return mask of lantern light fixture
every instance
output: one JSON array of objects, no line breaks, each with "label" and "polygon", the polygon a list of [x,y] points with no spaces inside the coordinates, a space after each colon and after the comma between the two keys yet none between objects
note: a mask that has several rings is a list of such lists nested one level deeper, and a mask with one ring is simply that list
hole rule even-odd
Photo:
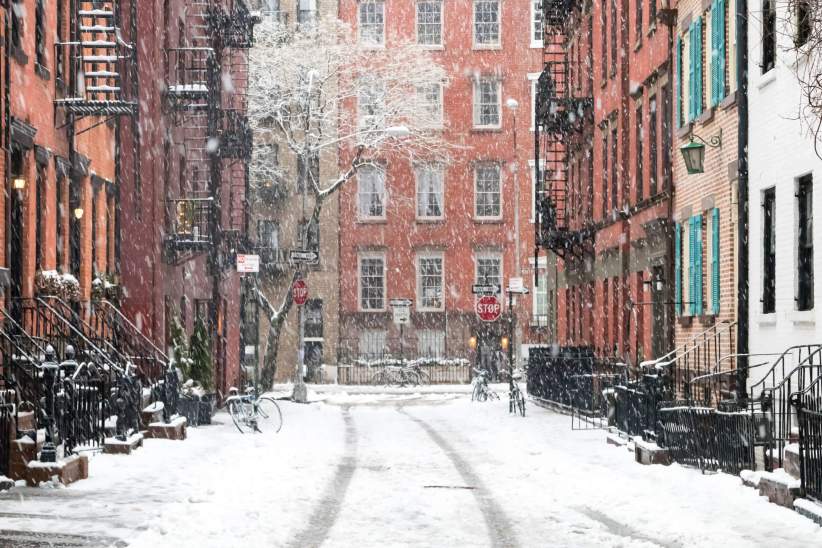
[{"label": "lantern light fixture", "polygon": [[16,190],[24,190],[26,185],[26,181],[23,177],[18,177],[13,179],[13,188]]},{"label": "lantern light fixture", "polygon": [[722,144],[722,132],[720,127],[719,133],[710,137],[706,140],[692,132],[688,143],[679,148],[684,160],[688,174],[698,174],[704,172],[704,159],[706,146],[713,148],[721,148]]},{"label": "lantern light fixture", "polygon": [[82,219],[82,218],[84,214],[84,209],[81,207],[76,207],[73,211],[75,218],[78,220]]}]

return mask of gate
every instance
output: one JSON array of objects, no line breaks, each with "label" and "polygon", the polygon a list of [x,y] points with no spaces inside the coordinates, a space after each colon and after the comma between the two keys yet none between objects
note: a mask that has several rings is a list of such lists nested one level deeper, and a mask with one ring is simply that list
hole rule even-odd
[{"label": "gate", "polygon": [[818,398],[812,400],[798,396],[794,399],[797,413],[799,432],[800,472],[802,490],[805,495],[818,501],[822,501],[822,412]]},{"label": "gate", "polygon": [[105,410],[104,385],[102,380],[92,379],[88,380],[65,380],[57,386],[62,387],[62,392],[57,399],[57,407],[56,414],[57,430],[64,445],[66,454],[72,454],[79,448],[87,449],[100,447],[103,443],[105,437],[104,418],[106,414]]}]

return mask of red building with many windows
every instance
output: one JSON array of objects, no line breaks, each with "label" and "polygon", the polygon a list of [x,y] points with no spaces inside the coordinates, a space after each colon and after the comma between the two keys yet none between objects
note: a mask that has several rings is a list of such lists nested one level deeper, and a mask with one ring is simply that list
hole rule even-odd
[{"label": "red building with many windows", "polygon": [[[542,61],[542,33],[540,3],[508,3],[498,0],[371,0],[359,2],[348,0],[340,3],[340,18],[353,24],[361,38],[383,49],[409,39],[432,51],[447,72],[447,80],[437,89],[427,90],[429,103],[440,112],[445,140],[458,145],[445,165],[418,165],[387,159],[384,169],[363,170],[340,194],[340,311],[341,362],[353,357],[380,358],[386,354],[424,357],[466,356],[475,341],[480,359],[494,358],[508,326],[503,319],[484,325],[474,313],[473,283],[489,283],[507,287],[509,279],[522,276],[532,293],[516,302],[517,323],[515,345],[549,341],[546,283],[533,287],[534,262],[532,255],[534,237],[532,183],[533,92]],[[407,298],[413,301],[410,325],[401,333],[392,321],[390,300]],[[541,262],[543,283],[547,271]],[[367,108],[361,97],[358,108]]]},{"label": "red building with many windows", "polygon": [[672,335],[671,208],[672,192],[670,111],[672,94],[670,13],[651,0],[546,0],[545,5],[545,69],[539,81],[537,142],[542,169],[536,197],[542,213],[538,245],[558,260],[557,292],[558,310],[558,345],[592,347],[600,357],[613,357],[632,365],[670,350]]}]

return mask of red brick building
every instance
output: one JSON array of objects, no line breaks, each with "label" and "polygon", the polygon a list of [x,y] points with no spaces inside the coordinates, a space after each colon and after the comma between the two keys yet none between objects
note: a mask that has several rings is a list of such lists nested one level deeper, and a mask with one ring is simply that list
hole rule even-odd
[{"label": "red brick building", "polygon": [[[542,62],[542,28],[538,2],[507,3],[499,0],[344,1],[339,4],[339,18],[351,23],[361,38],[371,40],[377,48],[389,48],[401,41],[413,41],[432,51],[448,73],[447,81],[431,94],[432,105],[442,111],[442,129],[445,139],[462,147],[456,149],[447,165],[427,166],[386,159],[385,170],[361,171],[357,180],[343,189],[340,198],[340,311],[341,362],[353,357],[378,358],[386,354],[399,355],[401,345],[406,356],[466,356],[473,336],[485,357],[500,346],[500,337],[508,331],[506,321],[484,324],[475,317],[472,285],[479,282],[506,286],[511,277],[523,277],[532,293],[518,301],[516,345],[549,341],[544,284],[534,293],[532,178],[532,93]],[[411,323],[401,336],[391,317],[390,299],[412,299]]]},{"label": "red brick building", "polygon": [[542,213],[539,245],[559,259],[557,280],[558,320],[557,342],[561,345],[593,347],[600,356],[615,357],[632,365],[670,350],[672,336],[671,207],[672,191],[670,110],[672,93],[670,13],[653,2],[621,0],[568,1],[549,0],[544,3],[546,20],[545,69],[539,83],[538,105],[540,132],[537,142],[544,168],[537,194]]},{"label": "red brick building", "polygon": [[223,392],[240,381],[240,338],[241,280],[236,271],[235,254],[243,248],[246,234],[246,163],[252,146],[245,116],[247,81],[247,49],[251,46],[253,21],[242,0],[165,0],[162,4],[135,2],[123,15],[130,24],[132,15],[139,40],[138,48],[140,123],[139,139],[130,133],[120,133],[123,152],[121,208],[123,212],[122,276],[125,287],[124,310],[159,345],[168,349],[172,319],[177,318],[190,336],[198,317],[206,321],[212,335],[216,387]]}]

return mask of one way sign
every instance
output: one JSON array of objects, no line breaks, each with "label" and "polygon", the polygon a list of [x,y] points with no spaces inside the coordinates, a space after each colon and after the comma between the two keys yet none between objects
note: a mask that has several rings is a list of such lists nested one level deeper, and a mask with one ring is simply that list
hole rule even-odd
[{"label": "one way sign", "polygon": [[319,255],[316,251],[308,250],[291,250],[289,257],[291,262],[296,263],[317,264],[319,261]]}]

